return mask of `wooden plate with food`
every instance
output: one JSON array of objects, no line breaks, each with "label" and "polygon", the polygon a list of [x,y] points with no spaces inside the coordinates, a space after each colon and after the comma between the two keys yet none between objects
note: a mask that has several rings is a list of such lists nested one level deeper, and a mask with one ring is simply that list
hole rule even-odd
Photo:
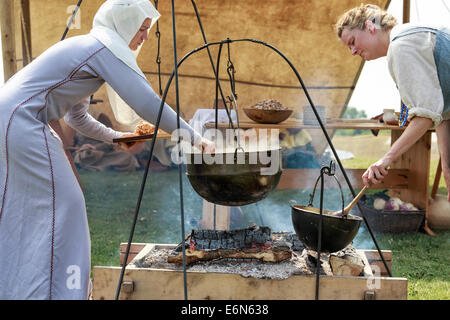
[{"label": "wooden plate with food", "polygon": [[141,141],[153,139],[154,133],[152,134],[144,135],[140,135],[124,137],[113,139],[113,142],[117,143],[121,142],[125,143]]},{"label": "wooden plate with food", "polygon": [[155,126],[147,122],[141,120],[135,129],[134,135],[131,134],[127,136],[119,138],[113,139],[113,142],[120,143],[120,142],[127,143],[140,141],[149,140],[153,138],[155,129]]}]

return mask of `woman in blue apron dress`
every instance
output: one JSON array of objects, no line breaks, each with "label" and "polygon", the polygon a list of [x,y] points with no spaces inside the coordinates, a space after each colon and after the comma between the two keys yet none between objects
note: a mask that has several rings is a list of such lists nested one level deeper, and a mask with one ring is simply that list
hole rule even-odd
[{"label": "woman in blue apron dress", "polygon": [[[367,60],[371,60],[386,56],[390,73],[397,86],[403,103],[398,125],[403,126],[409,121],[408,125],[400,137],[380,160],[370,166],[362,176],[363,181],[366,186],[381,183],[387,174],[389,166],[423,136],[429,128],[435,126],[442,166],[442,170],[448,191],[450,187],[450,35],[450,26],[430,26],[406,24],[398,25],[396,19],[390,14],[382,10],[377,6],[368,4],[359,6],[348,11],[339,18],[335,28],[340,39],[351,51],[353,55],[358,55]],[[447,198],[450,202],[450,193]]]}]

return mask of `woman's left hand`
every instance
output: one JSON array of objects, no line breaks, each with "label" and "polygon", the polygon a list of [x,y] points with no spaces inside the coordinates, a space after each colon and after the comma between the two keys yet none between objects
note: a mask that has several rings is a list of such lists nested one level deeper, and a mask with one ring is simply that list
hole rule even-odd
[{"label": "woman's left hand", "polygon": [[391,161],[385,158],[383,158],[378,161],[370,166],[369,167],[364,173],[362,176],[362,179],[365,186],[370,187],[370,183],[377,184],[378,184],[382,182],[382,181],[388,173],[388,168],[390,164]]}]

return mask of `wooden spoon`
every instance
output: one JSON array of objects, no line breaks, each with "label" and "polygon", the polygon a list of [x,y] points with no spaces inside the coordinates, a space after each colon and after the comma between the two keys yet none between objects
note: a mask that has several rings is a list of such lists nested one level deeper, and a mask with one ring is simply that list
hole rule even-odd
[{"label": "wooden spoon", "polygon": [[348,214],[351,210],[357,203],[364,194],[368,188],[369,187],[365,186],[364,187],[358,194],[351,202],[350,204],[345,207],[343,211],[342,210],[334,212],[332,215],[333,216],[341,216],[348,215]]}]

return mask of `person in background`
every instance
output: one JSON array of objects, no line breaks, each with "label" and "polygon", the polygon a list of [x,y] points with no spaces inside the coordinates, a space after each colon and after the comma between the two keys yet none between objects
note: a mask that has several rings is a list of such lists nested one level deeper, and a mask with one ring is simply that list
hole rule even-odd
[{"label": "person in background", "polygon": [[446,198],[450,201],[450,98],[450,26],[415,25],[410,23],[398,25],[396,20],[392,15],[375,5],[363,4],[344,13],[339,19],[335,26],[338,37],[351,51],[352,55],[358,55],[367,61],[387,56],[388,68],[401,96],[402,104],[399,122],[401,126],[408,124],[402,135],[382,158],[370,166],[365,172],[362,177],[364,184],[369,187],[370,183],[379,184],[387,175],[389,166],[423,136],[429,128],[435,126],[442,166],[442,170],[448,193]]},{"label": "person in background", "polygon": [[279,134],[280,142],[280,146],[282,149],[283,168],[321,168],[316,158],[318,156],[312,144],[312,139],[308,131],[296,128],[289,128],[287,129],[281,129]]},{"label": "person in background", "polygon": [[[148,0],[107,0],[100,8],[95,16],[90,34],[70,38],[55,44],[17,73],[0,88],[0,260],[0,299],[88,299],[90,287],[90,238],[84,196],[64,151],[61,140],[48,124],[52,120],[63,119],[72,127],[83,134],[101,141],[110,142],[129,133],[118,132],[100,123],[88,114],[89,97],[105,83],[109,84],[136,113],[148,122],[155,123],[161,100],[151,87],[138,66],[133,52],[148,38],[148,31],[152,24],[160,15]],[[160,123],[161,129],[171,134],[177,127],[177,114],[166,104]],[[206,152],[214,152],[214,144],[204,139],[185,122],[181,120],[181,128],[189,131],[193,141]]]}]

